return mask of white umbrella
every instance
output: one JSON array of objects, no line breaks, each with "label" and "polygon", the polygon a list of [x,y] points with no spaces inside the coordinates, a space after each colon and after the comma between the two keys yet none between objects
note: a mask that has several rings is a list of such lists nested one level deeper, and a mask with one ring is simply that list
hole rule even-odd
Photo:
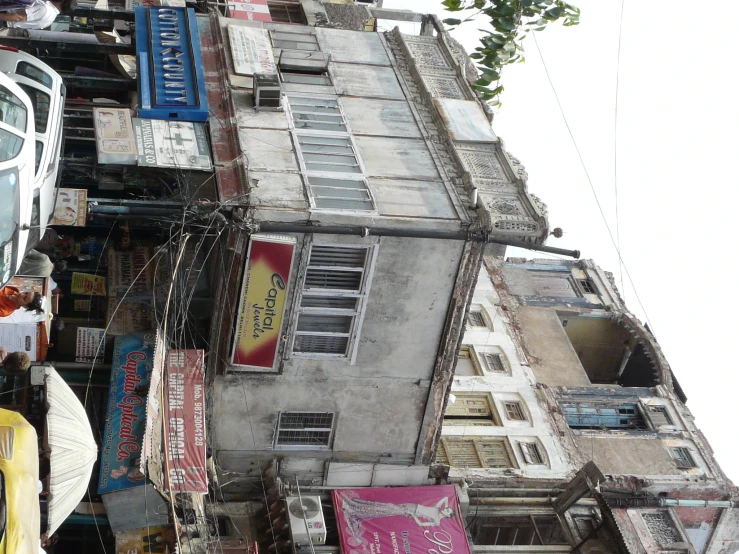
[{"label": "white umbrella", "polygon": [[50,451],[50,468],[49,491],[51,495],[48,504],[48,536],[55,532],[86,494],[98,452],[97,445],[91,429],[88,417],[82,404],[74,393],[53,367],[46,366],[45,371],[46,399],[49,409],[46,417],[48,444]]}]

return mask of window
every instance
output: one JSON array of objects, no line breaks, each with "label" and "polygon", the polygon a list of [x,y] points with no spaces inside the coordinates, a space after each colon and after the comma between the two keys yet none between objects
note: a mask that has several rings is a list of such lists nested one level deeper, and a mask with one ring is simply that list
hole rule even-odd
[{"label": "window", "polygon": [[0,85],[0,120],[20,131],[25,132],[27,124],[27,111],[22,101],[14,94],[4,87]]},{"label": "window", "polygon": [[[0,129],[0,162],[8,161],[16,157],[21,151],[24,141],[21,137],[4,129]],[[2,109],[0,99],[0,113]]]},{"label": "window", "polygon": [[46,131],[49,117],[51,99],[49,95],[33,87],[19,83],[19,85],[28,96],[30,100],[34,111],[35,131],[38,133],[45,133]]},{"label": "window", "polygon": [[538,444],[531,442],[519,442],[519,447],[524,460],[527,464],[534,465],[542,465],[546,463],[543,456],[539,449]]},{"label": "window", "polygon": [[324,449],[330,448],[334,422],[334,413],[328,412],[280,412],[275,442],[275,446],[280,447],[286,446],[309,447]]},{"label": "window", "polygon": [[270,34],[274,48],[294,50],[315,51],[320,51],[316,36],[312,34],[294,33],[290,32],[270,31]]},{"label": "window", "polygon": [[50,75],[36,66],[24,61],[19,61],[17,66],[16,73],[35,81],[45,86],[50,89],[52,88],[53,81]]},{"label": "window", "polygon": [[498,373],[507,373],[506,367],[501,354],[493,353],[483,353],[482,357],[486,371]]},{"label": "window", "polygon": [[501,438],[473,437],[443,437],[437,455],[437,463],[444,463],[451,466],[473,468],[495,468],[506,469],[516,467],[505,440]]},{"label": "window", "polygon": [[371,262],[371,255],[373,251],[371,247],[350,247],[335,245],[312,245],[302,289],[293,348],[293,352],[304,354],[325,354],[335,356],[348,356],[353,336],[358,336],[358,319],[369,291],[367,275]]},{"label": "window", "polygon": [[647,412],[650,420],[655,428],[665,425],[673,425],[673,423],[666,406],[656,405],[647,406]]},{"label": "window", "polygon": [[308,184],[309,194],[314,208],[321,209],[363,211],[374,211],[375,207],[370,193],[366,183],[363,179],[347,179],[328,177],[319,177],[307,174],[306,179]]},{"label": "window", "polygon": [[517,401],[505,401],[503,403],[505,410],[507,419],[514,421],[528,421],[523,407],[521,402]]},{"label": "window", "polygon": [[597,288],[593,282],[589,279],[578,279],[578,283],[584,294],[598,294]]},{"label": "window", "polygon": [[308,24],[299,3],[288,3],[284,1],[272,1],[268,0],[267,4],[269,9],[272,22],[299,24]]},{"label": "window", "polygon": [[325,72],[318,72],[314,73],[293,71],[287,71],[281,70],[280,73],[282,80],[282,82],[287,83],[330,86],[332,83],[329,74]]},{"label": "window", "polygon": [[362,172],[355,149],[349,136],[339,136],[306,134],[298,133],[298,145],[302,160],[306,171],[350,173],[355,174],[361,174]]},{"label": "window", "polygon": [[478,309],[479,310],[471,310],[468,314],[467,320],[469,325],[475,327],[488,327],[485,316],[484,316],[482,311]]},{"label": "window", "polygon": [[479,394],[459,393],[455,395],[455,401],[449,403],[444,414],[444,425],[471,425],[494,426],[498,425],[493,406],[492,396],[487,393]]},{"label": "window", "polygon": [[682,469],[689,469],[696,468],[697,466],[690,449],[686,447],[673,447],[671,451],[676,464],[677,468]]},{"label": "window", "polygon": [[347,130],[346,124],[340,109],[337,98],[317,98],[305,96],[299,96],[289,95],[288,100],[295,128],[303,130],[307,129],[314,130],[346,132]]},{"label": "window", "polygon": [[661,546],[668,546],[677,543],[682,543],[683,539],[668,510],[661,510],[659,511],[645,511],[641,512],[641,516],[654,540]]},{"label": "window", "polygon": [[455,376],[477,376],[483,374],[475,360],[476,356],[474,356],[469,346],[463,346],[460,350],[460,352],[457,358],[457,363],[455,369]]},{"label": "window", "polygon": [[523,549],[515,551],[526,552],[525,547],[530,546],[563,545],[568,544],[561,525],[555,516],[536,515],[520,516],[482,515],[482,510],[478,515],[473,512],[467,524],[472,541],[475,545],[486,546],[519,546]]},{"label": "window", "polygon": [[647,426],[636,404],[632,403],[626,404],[614,404],[594,402],[568,402],[562,404],[562,411],[570,427],[574,429],[633,429],[646,430]]}]

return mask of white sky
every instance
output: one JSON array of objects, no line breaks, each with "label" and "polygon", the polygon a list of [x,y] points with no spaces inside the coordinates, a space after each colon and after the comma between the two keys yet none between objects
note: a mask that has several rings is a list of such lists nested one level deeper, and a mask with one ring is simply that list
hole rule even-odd
[{"label": "white sky", "polygon": [[[614,237],[616,232],[614,161],[617,150],[617,185],[621,253],[645,309],[641,308],[625,273],[621,287],[618,258],[557,104],[533,38],[525,39],[526,62],[504,69],[504,93],[492,127],[528,169],[530,190],[548,204],[550,227],[562,226],[566,236],[549,240],[548,245],[580,249],[584,258],[592,258],[604,269],[614,273],[629,308],[643,320],[645,314],[688,398],[688,405],[727,475],[739,484],[739,437],[733,420],[739,387],[738,364],[732,355],[734,339],[739,342],[739,296],[731,292],[737,269],[734,216],[728,208],[739,206],[739,183],[734,165],[739,149],[739,113],[735,56],[739,49],[739,36],[734,29],[739,18],[739,2],[719,0],[712,7],[709,25],[687,0],[656,1],[625,0],[619,77],[617,149],[614,131],[620,0],[572,0],[582,11],[580,26],[566,28],[557,25],[537,34],[539,47]],[[441,18],[460,17],[444,10],[439,0],[384,0],[383,7],[439,14]],[[483,20],[465,24],[454,35],[471,53],[477,45]],[[382,22],[385,31],[391,22]]]}]

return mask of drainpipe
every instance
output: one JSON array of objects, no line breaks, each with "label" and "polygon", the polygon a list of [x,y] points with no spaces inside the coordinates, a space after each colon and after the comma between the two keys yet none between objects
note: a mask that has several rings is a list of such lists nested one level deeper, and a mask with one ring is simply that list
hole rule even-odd
[{"label": "drainpipe", "polygon": [[259,230],[264,232],[287,233],[318,233],[338,235],[350,235],[364,237],[371,235],[378,236],[469,241],[468,240],[485,243],[493,243],[571,257],[578,259],[580,255],[580,250],[571,250],[530,243],[525,241],[495,235],[484,236],[463,230],[422,230],[402,229],[383,227],[346,226],[332,225],[318,225],[310,223],[259,222]]},{"label": "drainpipe", "polygon": [[719,508],[728,509],[735,508],[739,508],[739,502],[735,501],[722,501],[708,500],[686,499],[660,498],[650,497],[625,497],[614,496],[604,493],[604,495],[610,505],[621,508],[626,507],[686,507]]},{"label": "drainpipe", "polygon": [[[470,497],[469,499],[470,505],[492,505],[496,506],[537,505],[551,506],[555,498],[551,497],[484,497],[480,498]],[[597,506],[597,500],[593,498],[582,498],[576,502],[577,505],[588,506]]]}]

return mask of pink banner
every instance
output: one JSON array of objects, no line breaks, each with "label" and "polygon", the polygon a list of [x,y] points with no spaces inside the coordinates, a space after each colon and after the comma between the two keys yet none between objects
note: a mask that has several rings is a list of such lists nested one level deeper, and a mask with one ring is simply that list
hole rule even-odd
[{"label": "pink banner", "polygon": [[412,487],[352,489],[334,490],[333,497],[342,550],[343,554],[470,554],[463,521],[461,517],[456,491],[454,485]]},{"label": "pink banner", "polygon": [[167,356],[164,402],[164,427],[167,440],[165,451],[166,458],[165,487],[175,492],[207,493],[205,422],[204,411],[205,407],[204,386],[204,350],[169,350]]}]

